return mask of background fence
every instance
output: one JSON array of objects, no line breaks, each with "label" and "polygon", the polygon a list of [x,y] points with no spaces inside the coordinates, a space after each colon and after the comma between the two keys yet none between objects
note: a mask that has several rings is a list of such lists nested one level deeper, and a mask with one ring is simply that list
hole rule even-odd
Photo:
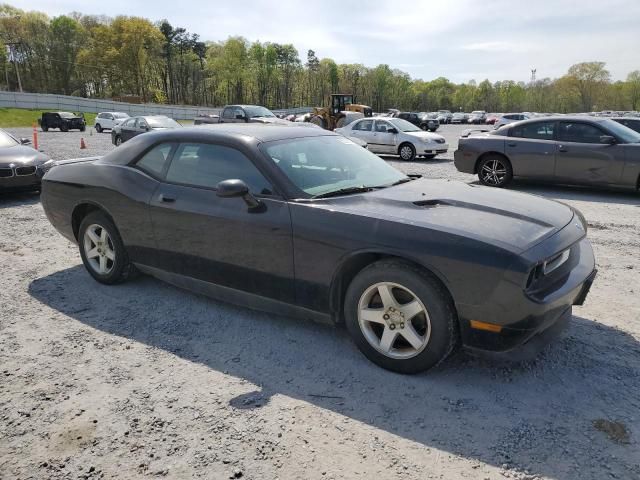
[{"label": "background fence", "polygon": [[[152,104],[138,104],[119,102],[108,100],[49,94],[10,92],[0,91],[0,107],[7,108],[13,108],[96,113],[106,111],[127,112],[130,116],[143,115],[165,115],[178,120],[188,120],[202,114],[220,114],[222,108]],[[284,110],[273,110],[276,114],[305,113],[312,110],[308,106]]]}]

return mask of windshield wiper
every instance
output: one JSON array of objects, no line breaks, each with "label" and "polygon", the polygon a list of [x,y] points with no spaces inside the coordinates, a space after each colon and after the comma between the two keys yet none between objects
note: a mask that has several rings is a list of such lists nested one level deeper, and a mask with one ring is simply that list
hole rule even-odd
[{"label": "windshield wiper", "polygon": [[410,177],[406,177],[390,184],[382,185],[374,187],[379,189],[383,188],[386,188],[398,185],[409,182],[416,179],[417,178]]},{"label": "windshield wiper", "polygon": [[325,198],[356,193],[362,193],[372,191],[375,187],[358,186],[354,187],[348,187],[316,195],[311,198]]}]

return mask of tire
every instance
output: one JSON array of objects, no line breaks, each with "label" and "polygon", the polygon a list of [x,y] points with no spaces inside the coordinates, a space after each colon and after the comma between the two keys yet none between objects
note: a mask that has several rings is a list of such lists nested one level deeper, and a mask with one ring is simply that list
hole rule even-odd
[{"label": "tire", "polygon": [[[457,317],[448,293],[431,274],[411,263],[394,259],[375,262],[361,271],[350,284],[345,297],[344,312],[347,330],[355,344],[366,357],[378,366],[398,373],[411,374],[422,372],[436,366],[453,352],[458,342]],[[380,291],[390,292],[391,296],[381,295]]]},{"label": "tire", "polygon": [[110,285],[124,282],[130,275],[134,268],[130,261],[122,240],[116,227],[110,219],[101,211],[95,211],[88,214],[81,222],[78,234],[78,242],[81,258],[86,269],[97,282]]},{"label": "tire", "polygon": [[430,160],[436,157],[436,155],[434,154],[427,154],[429,155],[424,155],[424,158],[428,160]]},{"label": "tire", "polygon": [[68,132],[69,130],[68,126],[66,124],[62,124],[60,127],[60,131],[63,132]]},{"label": "tire", "polygon": [[431,128],[433,129],[429,129],[429,132],[436,132],[437,128]]},{"label": "tire", "polygon": [[513,180],[513,172],[511,164],[507,158],[500,155],[489,155],[482,159],[477,168],[477,172],[479,180],[482,185],[500,188],[507,186]]},{"label": "tire", "polygon": [[100,124],[96,124],[95,127],[96,132],[98,133],[102,133],[103,130]]},{"label": "tire", "polygon": [[85,132],[86,130],[86,126],[82,126],[80,129],[80,132]]},{"label": "tire", "polygon": [[48,130],[48,126],[46,124],[42,124],[41,127],[41,128],[43,132],[47,132]]},{"label": "tire", "polygon": [[324,129],[327,129],[327,125],[325,119],[318,115],[314,115],[316,116],[311,117],[309,121],[309,123],[319,126]]},{"label": "tire", "polygon": [[404,143],[399,146],[398,150],[398,154],[402,160],[407,161],[412,161],[415,159],[416,153],[415,147],[409,143]]},{"label": "tire", "polygon": [[120,135],[117,135],[115,138],[115,145],[116,147],[121,145],[123,143]]},{"label": "tire", "polygon": [[340,128],[344,127],[346,121],[346,117],[344,116],[340,116],[336,121],[335,129],[336,128]]}]

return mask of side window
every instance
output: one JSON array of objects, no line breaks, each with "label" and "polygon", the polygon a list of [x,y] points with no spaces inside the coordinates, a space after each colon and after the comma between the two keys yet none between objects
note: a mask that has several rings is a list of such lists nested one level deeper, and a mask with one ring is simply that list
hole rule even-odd
[{"label": "side window", "polygon": [[169,160],[171,151],[174,145],[172,144],[160,144],[155,146],[136,162],[136,167],[156,178],[162,178],[164,172]]},{"label": "side window", "polygon": [[222,118],[229,119],[234,118],[234,116],[233,109],[228,107],[224,109],[222,114]]},{"label": "side window", "polygon": [[371,131],[372,129],[373,124],[373,120],[362,120],[354,125],[352,129],[354,130],[363,131]]},{"label": "side window", "polygon": [[245,113],[242,108],[238,108],[235,108],[233,112],[233,118],[238,118],[238,116],[240,116],[244,118],[245,114]]},{"label": "side window", "polygon": [[136,119],[134,118],[132,118],[123,123],[122,127],[126,127],[130,128],[134,126]]},{"label": "side window", "polygon": [[388,129],[392,128],[391,127],[389,123],[384,121],[376,121],[375,127],[375,131],[377,132],[386,133]]},{"label": "side window", "polygon": [[273,188],[266,179],[246,156],[237,150],[225,146],[209,144],[181,144],[174,155],[165,179],[169,182],[201,187],[215,188],[220,181],[231,179],[241,179],[247,184],[252,193],[269,195],[273,193]]},{"label": "side window", "polygon": [[99,113],[97,116],[97,118],[106,118],[107,115],[102,113]]},{"label": "side window", "polygon": [[109,120],[113,120],[114,119],[113,115],[109,114],[105,114],[103,118],[105,118]]},{"label": "side window", "polygon": [[138,124],[138,128],[140,129],[144,129],[148,128],[148,126],[147,122],[143,119],[139,119]]},{"label": "side window", "polygon": [[555,122],[539,122],[537,123],[531,123],[514,127],[511,132],[511,136],[514,137],[545,140],[554,140],[554,130]]},{"label": "side window", "polygon": [[598,128],[592,125],[584,123],[566,122],[560,122],[558,137],[558,141],[582,143],[600,143],[600,137],[605,134]]}]

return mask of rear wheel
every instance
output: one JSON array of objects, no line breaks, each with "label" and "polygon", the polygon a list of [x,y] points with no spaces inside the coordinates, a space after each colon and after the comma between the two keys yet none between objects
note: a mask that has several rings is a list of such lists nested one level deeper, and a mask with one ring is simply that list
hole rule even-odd
[{"label": "rear wheel", "polygon": [[86,131],[86,126],[82,126],[81,128],[80,126],[80,131],[82,132]]},{"label": "rear wheel", "polygon": [[402,160],[407,161],[411,161],[415,159],[416,153],[415,147],[409,143],[404,143],[399,146],[398,153]]},{"label": "rear wheel", "polygon": [[313,115],[309,121],[309,123],[319,126],[324,129],[327,129],[327,125],[325,119],[319,115],[315,115],[314,117]]},{"label": "rear wheel", "polygon": [[481,184],[488,186],[501,188],[509,184],[513,177],[512,167],[510,163],[506,158],[499,155],[490,155],[482,159],[482,160],[478,166],[478,176]]},{"label": "rear wheel", "polygon": [[382,260],[367,267],[357,275],[349,287],[345,299],[345,315],[346,325],[352,339],[367,358],[383,368],[401,373],[417,373],[431,368],[446,358],[453,350],[457,341],[456,317],[447,293],[431,275],[412,264],[397,260]]},{"label": "rear wheel", "polygon": [[116,226],[104,213],[97,211],[87,215],[81,222],[78,235],[78,241],[82,260],[87,270],[98,282],[106,284],[113,284],[125,281],[133,269],[133,265],[129,262],[129,258]]}]

